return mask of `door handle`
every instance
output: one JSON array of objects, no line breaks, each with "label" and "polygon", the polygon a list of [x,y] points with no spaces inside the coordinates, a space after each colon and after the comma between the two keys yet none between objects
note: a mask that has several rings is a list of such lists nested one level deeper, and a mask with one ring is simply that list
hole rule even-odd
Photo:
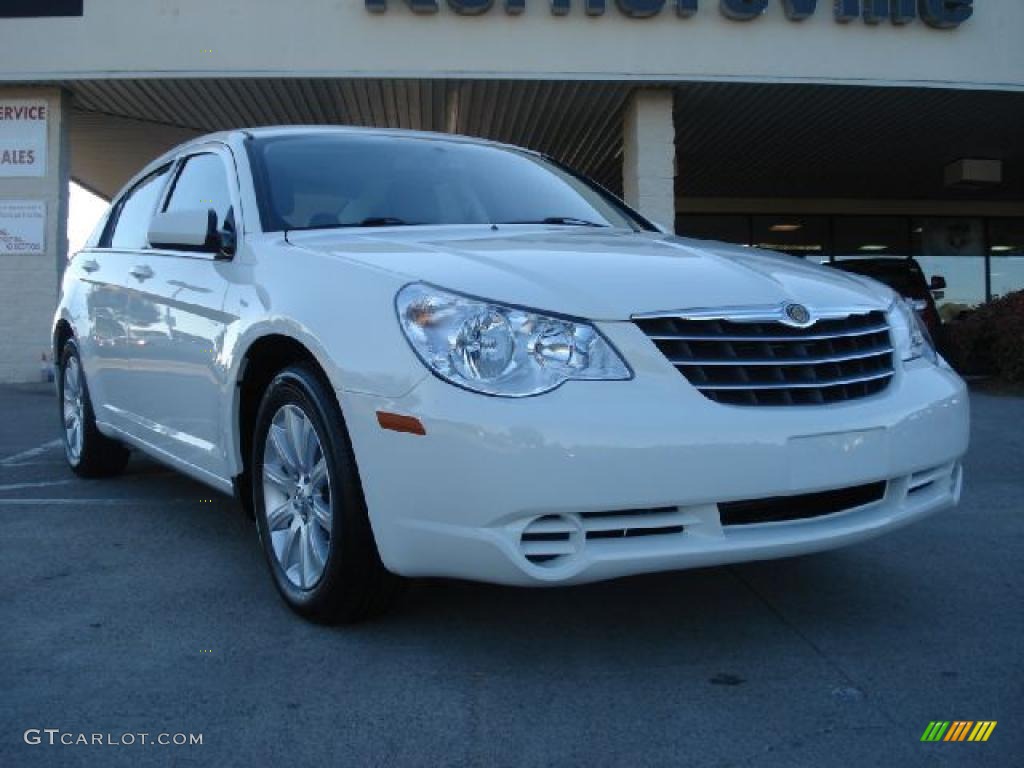
[{"label": "door handle", "polygon": [[88,273],[92,273],[98,271],[99,267],[98,262],[94,259],[90,259],[82,262],[81,266],[82,270]]},{"label": "door handle", "polygon": [[131,275],[140,281],[143,281],[152,278],[154,275],[152,268],[147,265],[136,265],[130,271]]}]

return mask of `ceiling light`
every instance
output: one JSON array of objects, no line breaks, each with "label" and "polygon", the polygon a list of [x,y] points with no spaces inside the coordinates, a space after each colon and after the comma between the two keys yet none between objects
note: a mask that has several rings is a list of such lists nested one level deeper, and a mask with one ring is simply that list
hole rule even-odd
[{"label": "ceiling light", "polygon": [[1014,246],[1010,245],[994,245],[989,249],[993,252],[1008,252],[1014,250]]},{"label": "ceiling light", "polygon": [[949,164],[945,168],[944,173],[946,186],[970,189],[976,189],[1001,184],[1003,179],[1003,169],[1001,160],[965,158]]},{"label": "ceiling light", "polygon": [[823,246],[819,244],[798,244],[776,243],[757,243],[755,247],[780,251],[795,251],[818,252],[823,251]]},{"label": "ceiling light", "polygon": [[803,224],[790,224],[780,223],[772,225],[769,229],[773,232],[793,232],[802,229]]},{"label": "ceiling light", "polygon": [[888,245],[878,244],[866,244],[859,247],[859,251],[867,251],[872,252],[883,251],[888,249]]}]

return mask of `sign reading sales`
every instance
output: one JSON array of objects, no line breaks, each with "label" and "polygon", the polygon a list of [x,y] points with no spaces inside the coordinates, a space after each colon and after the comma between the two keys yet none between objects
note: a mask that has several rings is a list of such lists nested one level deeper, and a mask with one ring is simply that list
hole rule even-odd
[{"label": "sign reading sales", "polygon": [[2,99],[0,103],[0,177],[43,177],[46,173],[47,155],[48,104],[44,99]]}]

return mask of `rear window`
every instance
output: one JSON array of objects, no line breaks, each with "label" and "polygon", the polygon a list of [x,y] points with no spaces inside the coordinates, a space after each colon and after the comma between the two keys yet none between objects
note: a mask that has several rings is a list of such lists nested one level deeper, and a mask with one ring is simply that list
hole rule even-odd
[{"label": "rear window", "polygon": [[109,247],[134,250],[143,249],[148,246],[148,230],[159,198],[163,189],[170,166],[166,166],[153,173],[138,183],[119,204],[110,237]]}]

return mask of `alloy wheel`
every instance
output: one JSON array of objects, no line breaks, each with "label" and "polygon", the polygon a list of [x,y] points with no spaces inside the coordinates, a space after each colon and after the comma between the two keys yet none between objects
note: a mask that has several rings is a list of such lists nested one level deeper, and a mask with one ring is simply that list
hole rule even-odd
[{"label": "alloy wheel", "polygon": [[321,441],[312,422],[297,405],[287,404],[279,408],[272,419],[264,450],[262,472],[265,514],[273,552],[278,562],[292,584],[302,589],[311,589],[321,580],[330,551],[333,510],[330,478]]},{"label": "alloy wheel", "polygon": [[66,450],[72,463],[76,463],[81,455],[84,437],[84,412],[82,379],[80,365],[77,356],[71,356],[64,367],[63,378],[63,401],[62,408]]}]

